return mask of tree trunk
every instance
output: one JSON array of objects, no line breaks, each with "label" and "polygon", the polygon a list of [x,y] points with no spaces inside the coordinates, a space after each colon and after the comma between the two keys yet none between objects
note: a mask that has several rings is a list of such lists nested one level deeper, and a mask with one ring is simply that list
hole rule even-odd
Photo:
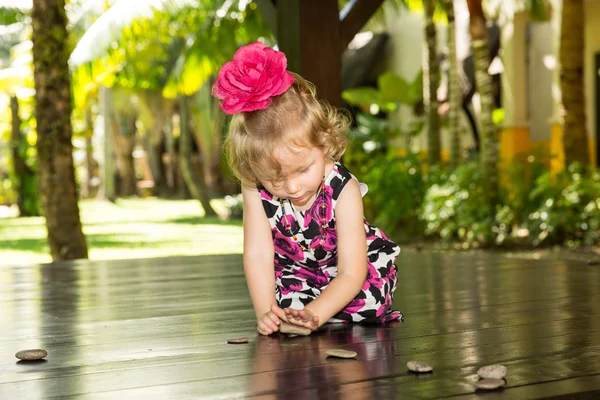
[{"label": "tree trunk", "polygon": [[584,0],[569,0],[563,1],[560,45],[560,56],[561,70],[560,81],[564,111],[564,122],[563,143],[566,166],[576,161],[587,166],[590,160],[588,144],[588,137],[586,127],[584,80]]},{"label": "tree trunk", "polygon": [[70,79],[69,68],[67,63],[69,56],[67,21],[63,0],[34,0],[31,14],[33,51],[37,130],[38,173],[42,210],[45,217],[51,255],[54,261],[88,258],[87,245],[80,220],[73,162]]},{"label": "tree trunk", "polygon": [[167,197],[173,192],[172,175],[170,175],[169,166],[165,164],[163,156],[169,139],[165,129],[166,122],[172,117],[172,107],[173,103],[169,100],[165,99],[160,91],[151,90],[147,90],[139,93],[140,98],[146,106],[150,114],[147,119],[141,121],[151,128],[145,138],[145,146],[154,184],[154,194],[163,197]]},{"label": "tree trunk", "polygon": [[440,82],[440,67],[437,55],[437,37],[436,28],[433,19],[435,8],[435,0],[423,0],[426,18],[425,31],[427,47],[427,60],[424,64],[424,76],[426,76],[427,95],[426,100],[428,128],[427,133],[427,144],[428,164],[433,165],[439,163],[441,150],[440,137],[440,119],[438,111],[439,105],[437,94]]},{"label": "tree trunk", "polygon": [[113,139],[114,137],[112,119],[113,110],[112,95],[112,89],[104,86],[100,86],[99,91],[100,115],[102,115],[103,147],[104,158],[101,173],[102,176],[101,193],[100,197],[111,202],[115,202],[116,196],[115,152]]},{"label": "tree trunk", "polygon": [[193,197],[200,202],[205,212],[205,216],[218,216],[210,203],[210,196],[204,181],[202,173],[198,173],[193,169],[191,159],[192,135],[190,131],[189,98],[185,96],[181,96],[180,117],[179,157],[181,173],[188,188]]},{"label": "tree trunk", "polygon": [[448,120],[450,132],[450,162],[453,169],[457,167],[461,161],[461,130],[459,116],[462,100],[462,93],[460,89],[458,69],[458,65],[456,43],[456,29],[454,7],[453,0],[445,0],[444,4],[448,20],[448,37],[449,59],[449,73],[448,78],[449,92],[448,97],[449,105]]},{"label": "tree trunk", "polygon": [[493,89],[491,77],[488,73],[488,68],[490,64],[488,45],[488,33],[486,25],[486,21],[481,2],[481,0],[468,0],[468,4],[470,15],[470,30],[473,50],[474,52],[475,74],[477,89],[479,93],[481,101],[481,113],[480,117],[481,137],[481,144],[480,158],[485,179],[486,187],[486,193],[492,205],[496,203],[498,199],[498,149],[499,143],[496,129],[493,123],[492,115],[493,109]]},{"label": "tree trunk", "polygon": [[127,115],[120,115],[116,109],[112,119],[113,127],[112,131],[116,149],[117,161],[117,170],[119,181],[119,196],[127,197],[136,195],[137,191],[133,152],[136,141],[136,119]]},{"label": "tree trunk", "polygon": [[[144,142],[154,185],[154,194],[161,197],[166,197],[168,191],[165,179],[165,168],[162,159],[162,137],[162,131],[157,133],[158,132],[151,131],[146,137]],[[159,139],[157,142],[154,138],[155,133],[159,135]]]},{"label": "tree trunk", "polygon": [[21,119],[19,115],[19,104],[17,96],[11,96],[10,101],[12,119],[11,140],[12,156],[15,186],[17,197],[17,204],[19,211],[19,216],[23,217],[30,216],[40,216],[39,203],[39,195],[37,187],[37,180],[35,172],[27,165],[24,155],[27,145],[21,131]]},{"label": "tree trunk", "polygon": [[218,103],[211,94],[210,89],[213,83],[209,81],[195,94],[194,99],[195,101],[192,120],[194,137],[200,151],[202,158],[204,181],[211,192],[222,194],[223,187],[224,175],[222,168],[222,146],[223,126],[225,122],[225,114],[220,111]]},{"label": "tree trunk", "polygon": [[87,109],[85,112],[86,129],[85,144],[86,165],[87,177],[84,185],[82,185],[82,198],[92,198],[96,196],[97,192],[97,185],[94,183],[97,179],[97,174],[96,170],[98,164],[94,158],[93,140],[93,119],[91,110]]},{"label": "tree trunk", "polygon": [[177,176],[177,157],[175,145],[175,139],[173,134],[172,123],[172,117],[164,133],[164,137],[166,148],[167,159],[165,171],[167,186],[169,194],[172,196],[176,194],[178,189],[176,174]]}]

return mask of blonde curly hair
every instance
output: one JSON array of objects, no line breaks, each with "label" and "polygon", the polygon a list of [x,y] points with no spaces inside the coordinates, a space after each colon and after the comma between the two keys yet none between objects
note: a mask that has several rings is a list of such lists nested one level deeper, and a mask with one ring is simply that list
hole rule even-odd
[{"label": "blonde curly hair", "polygon": [[300,76],[292,73],[295,79],[291,87],[279,96],[274,97],[270,106],[265,109],[237,114],[233,116],[227,137],[224,144],[227,157],[233,172],[243,185],[254,186],[264,182],[277,180],[281,173],[281,166],[275,156],[276,150],[284,148],[300,148],[308,146],[314,146],[326,151],[327,155],[338,161],[346,150],[346,135],[350,122],[348,115],[325,102],[317,99],[315,86]]}]

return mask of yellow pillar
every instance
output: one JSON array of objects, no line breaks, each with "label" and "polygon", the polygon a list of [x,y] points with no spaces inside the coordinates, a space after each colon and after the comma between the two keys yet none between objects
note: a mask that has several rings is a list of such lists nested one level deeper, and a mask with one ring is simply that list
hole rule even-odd
[{"label": "yellow pillar", "polygon": [[526,26],[528,18],[525,12],[515,13],[513,21],[507,21],[502,28],[501,44],[502,48],[504,71],[502,75],[502,102],[505,114],[504,123],[500,133],[500,160],[502,166],[510,163],[517,154],[530,151],[531,147],[530,133],[527,118],[527,79],[526,56],[527,52],[526,41]]}]

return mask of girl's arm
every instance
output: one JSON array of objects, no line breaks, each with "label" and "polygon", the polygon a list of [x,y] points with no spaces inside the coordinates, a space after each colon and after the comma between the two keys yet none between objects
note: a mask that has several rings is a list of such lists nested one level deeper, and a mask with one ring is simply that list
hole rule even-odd
[{"label": "girl's arm", "polygon": [[363,287],[367,274],[367,243],[364,225],[364,219],[362,199],[358,184],[354,178],[347,183],[338,200],[335,213],[336,220],[338,255],[338,275],[319,296],[305,307],[308,312],[318,316],[318,326],[322,325],[351,302]]},{"label": "girl's arm", "polygon": [[260,318],[271,310],[271,305],[276,304],[274,268],[274,249],[270,225],[263,208],[260,194],[256,188],[248,187],[243,187],[242,191],[244,208],[243,217],[244,241],[244,269],[249,291],[257,318]]}]

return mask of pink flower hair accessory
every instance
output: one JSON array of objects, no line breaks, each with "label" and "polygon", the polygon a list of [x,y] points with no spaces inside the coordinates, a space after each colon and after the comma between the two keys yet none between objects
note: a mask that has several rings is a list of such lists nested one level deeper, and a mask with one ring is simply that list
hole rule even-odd
[{"label": "pink flower hair accessory", "polygon": [[224,64],[219,72],[216,82],[212,85],[212,95],[220,100],[219,105],[226,114],[234,114],[264,109],[270,105],[273,97],[282,94],[293,84],[295,78],[286,70],[287,64],[287,59],[284,53],[274,50],[260,42],[256,42],[237,49],[232,60]]}]

